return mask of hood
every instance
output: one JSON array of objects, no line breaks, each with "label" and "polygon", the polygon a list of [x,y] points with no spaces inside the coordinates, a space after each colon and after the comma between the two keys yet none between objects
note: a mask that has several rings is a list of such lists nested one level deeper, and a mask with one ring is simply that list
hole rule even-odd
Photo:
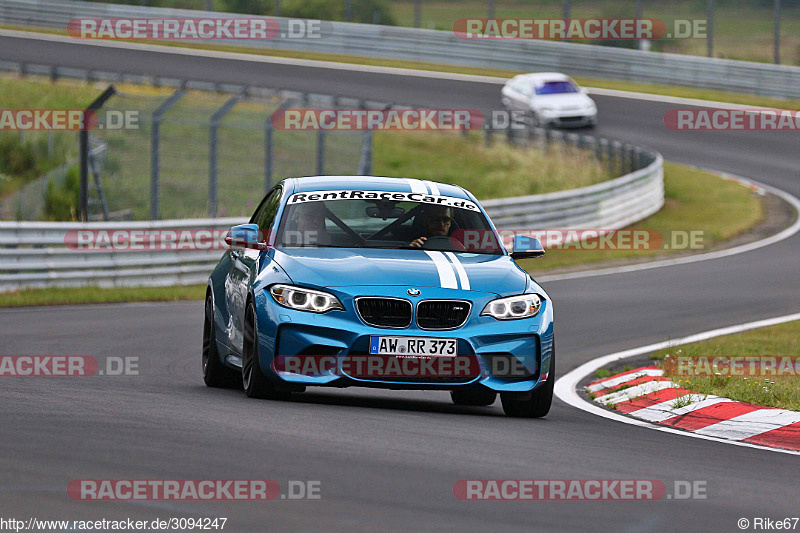
[{"label": "hood", "polygon": [[564,94],[544,95],[536,97],[537,105],[545,107],[552,107],[559,110],[582,109],[594,103],[590,97],[582,93],[566,93]]},{"label": "hood", "polygon": [[528,277],[508,256],[401,249],[313,248],[274,248],[274,259],[285,271],[294,283],[316,287],[368,286],[381,286],[434,287],[476,291],[502,295],[522,293],[526,288]]}]

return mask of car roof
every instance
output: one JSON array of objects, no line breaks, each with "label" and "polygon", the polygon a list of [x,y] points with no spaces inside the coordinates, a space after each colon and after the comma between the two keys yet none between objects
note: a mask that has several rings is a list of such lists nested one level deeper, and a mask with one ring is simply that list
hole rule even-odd
[{"label": "car roof", "polygon": [[291,193],[316,191],[339,190],[362,190],[408,192],[418,192],[428,194],[448,196],[463,199],[471,199],[470,195],[459,186],[432,181],[408,178],[369,176],[315,176],[291,178],[284,180]]},{"label": "car roof", "polygon": [[523,74],[515,77],[514,79],[521,79],[532,82],[563,81],[570,80],[570,77],[565,74],[556,72],[544,72],[540,73],[533,73]]}]

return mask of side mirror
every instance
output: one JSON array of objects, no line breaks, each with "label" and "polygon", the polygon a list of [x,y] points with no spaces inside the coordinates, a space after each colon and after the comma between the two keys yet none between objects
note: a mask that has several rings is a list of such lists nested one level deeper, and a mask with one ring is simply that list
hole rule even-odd
[{"label": "side mirror", "polygon": [[225,238],[225,243],[233,248],[240,248],[261,250],[265,250],[268,246],[266,242],[260,240],[260,233],[258,225],[254,224],[244,224],[232,227]]},{"label": "side mirror", "polygon": [[545,252],[539,239],[522,235],[517,235],[514,237],[511,257],[515,259],[538,258],[543,256]]}]

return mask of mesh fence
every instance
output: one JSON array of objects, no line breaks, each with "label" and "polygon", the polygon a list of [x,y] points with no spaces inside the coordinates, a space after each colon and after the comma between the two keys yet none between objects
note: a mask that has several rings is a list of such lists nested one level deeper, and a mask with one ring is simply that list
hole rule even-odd
[{"label": "mesh fence", "polygon": [[[269,131],[269,117],[275,109],[302,103],[297,97],[276,94],[253,97],[186,90],[159,118],[157,112],[171,95],[135,95],[123,93],[115,95],[102,110],[105,115],[138,111],[137,126],[118,130],[105,128],[92,132],[93,139],[108,146],[107,156],[101,163],[102,186],[111,219],[147,219],[152,217],[154,201],[158,205],[157,218],[166,219],[249,215],[272,184],[286,177],[316,174],[320,167],[325,174],[358,174],[363,137],[360,132],[326,132],[321,155],[318,149],[319,136],[314,132]],[[159,124],[154,128],[154,117]],[[90,215],[97,216],[96,208]]]}]

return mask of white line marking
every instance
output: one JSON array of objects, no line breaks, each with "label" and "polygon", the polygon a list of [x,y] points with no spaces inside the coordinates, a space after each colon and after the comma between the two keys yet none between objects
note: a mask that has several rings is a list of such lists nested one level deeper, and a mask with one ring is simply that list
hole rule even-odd
[{"label": "white line marking", "polygon": [[670,381],[649,381],[620,391],[614,392],[595,398],[594,401],[605,405],[612,405],[631,400],[651,393],[660,391],[669,388],[674,388],[677,386]]},{"label": "white line marking", "polygon": [[[798,216],[794,223],[788,228],[770,237],[732,248],[700,254],[686,256],[679,258],[655,261],[625,266],[604,268],[570,273],[539,276],[534,276],[535,280],[539,283],[617,274],[692,263],[726,257],[748,252],[779,242],[795,235],[800,229],[800,216]],[[734,177],[761,187],[791,204],[795,211],[800,214],[800,199],[784,191],[755,181],[737,177],[729,174],[716,172],[724,177]]]},{"label": "white line marking", "polygon": [[428,191],[424,184],[421,180],[417,179],[409,178],[405,178],[409,184],[411,188],[411,192],[414,193],[428,194]]},{"label": "white line marking", "polygon": [[661,349],[754,329],[793,321],[800,320],[800,313],[792,314],[708,331],[669,341],[662,342],[611,354],[588,361],[565,375],[556,381],[554,393],[559,399],[576,408],[602,417],[632,425],[690,437],[781,453],[800,455],[800,451],[786,450],[737,441],[733,441],[712,436],[698,434],[655,424],[610,411],[583,399],[576,390],[579,383],[588,375],[610,363]]},{"label": "white line marking", "polygon": [[462,264],[456,255],[452,252],[443,252],[449,258],[452,263],[454,268],[458,275],[460,282],[462,290],[470,290],[470,284],[468,276],[466,271]]},{"label": "white line marking", "polygon": [[445,288],[458,289],[455,272],[450,263],[440,251],[429,251],[425,250],[426,254],[432,259],[437,269],[439,275],[441,288]]},{"label": "white line marking", "polygon": [[673,96],[618,90],[599,88],[593,88],[587,87],[587,91],[592,94],[603,96],[615,97],[665,103],[719,109],[748,110],[759,111],[773,111],[776,109],[762,106],[739,104]]},{"label": "white line marking", "polygon": [[588,389],[589,392],[594,392],[619,385],[645,376],[651,376],[658,377],[663,375],[663,370],[659,369],[644,369],[644,370],[616,377],[609,378],[589,386]]},{"label": "white line marking", "polygon": [[678,416],[684,415],[696,410],[711,406],[720,403],[730,402],[734,401],[727,398],[722,398],[711,395],[692,394],[681,397],[682,401],[687,401],[692,402],[688,405],[675,409],[672,407],[676,401],[675,399],[667,401],[642,409],[630,412],[627,414],[652,422],[660,422]]},{"label": "white line marking", "polygon": [[423,181],[429,188],[432,195],[439,196],[440,194],[438,187],[434,182],[427,180]]},{"label": "white line marking", "polygon": [[712,436],[736,440],[742,440],[795,423],[800,421],[800,412],[777,409],[760,409],[696,430],[695,432],[703,435]]}]

